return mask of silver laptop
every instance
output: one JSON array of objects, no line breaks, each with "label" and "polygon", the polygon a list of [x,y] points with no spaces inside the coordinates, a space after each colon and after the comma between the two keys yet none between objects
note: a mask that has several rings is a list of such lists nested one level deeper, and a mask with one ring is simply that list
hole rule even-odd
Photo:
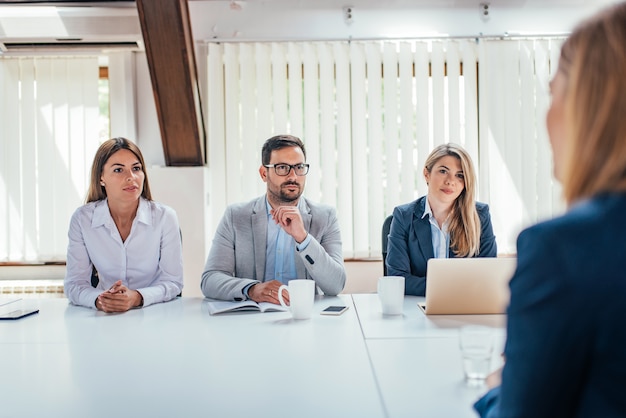
[{"label": "silver laptop", "polygon": [[501,258],[434,258],[428,260],[426,282],[426,296],[425,303],[420,303],[420,307],[427,315],[436,314],[504,314],[509,301],[509,289],[508,284],[515,270],[517,262],[516,257],[503,257]]}]

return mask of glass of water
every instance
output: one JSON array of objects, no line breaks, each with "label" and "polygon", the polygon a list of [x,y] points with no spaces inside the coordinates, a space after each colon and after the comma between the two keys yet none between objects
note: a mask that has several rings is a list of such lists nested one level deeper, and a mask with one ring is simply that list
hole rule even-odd
[{"label": "glass of water", "polygon": [[471,325],[460,328],[459,341],[462,357],[465,378],[468,383],[478,385],[482,385],[485,379],[490,372],[492,355],[494,347],[494,334],[491,328],[484,326]]}]

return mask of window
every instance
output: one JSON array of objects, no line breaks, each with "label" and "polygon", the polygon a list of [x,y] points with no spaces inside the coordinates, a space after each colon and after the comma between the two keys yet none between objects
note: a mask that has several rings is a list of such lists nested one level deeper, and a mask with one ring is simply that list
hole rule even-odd
[{"label": "window", "polygon": [[90,165],[98,145],[98,57],[1,57],[0,62],[0,114],[3,118],[0,127],[0,262],[27,262],[64,261],[67,244],[67,230],[71,213],[83,203],[88,182]]},{"label": "window", "polygon": [[108,67],[104,66],[100,66],[99,69],[98,94],[99,110],[99,124],[100,128],[99,133],[99,138],[100,144],[110,138],[110,113],[109,86]]}]

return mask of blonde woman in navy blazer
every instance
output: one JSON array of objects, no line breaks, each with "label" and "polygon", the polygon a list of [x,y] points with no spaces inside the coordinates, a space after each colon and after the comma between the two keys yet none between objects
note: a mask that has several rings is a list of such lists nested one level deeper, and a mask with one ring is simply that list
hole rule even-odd
[{"label": "blonde woman in navy blazer", "polygon": [[626,326],[626,263],[624,239],[626,235],[626,34],[626,3],[621,3],[603,11],[576,28],[563,45],[557,72],[551,83],[552,103],[547,116],[547,126],[553,153],[555,177],[562,183],[564,196],[569,208],[565,215],[526,229],[518,238],[518,267],[510,283],[511,297],[507,322],[506,362],[501,374],[497,372],[487,381],[491,387],[501,382],[475,405],[482,417],[603,417],[626,417]]},{"label": "blonde woman in navy blazer", "polygon": [[495,257],[498,253],[492,227],[488,205],[475,201],[475,189],[476,179],[474,167],[469,154],[459,145],[448,143],[437,147],[428,155],[423,172],[428,186],[428,195],[394,209],[388,240],[388,252],[386,260],[387,274],[405,277],[405,294],[422,296],[425,294],[427,261],[431,258],[472,257]]}]

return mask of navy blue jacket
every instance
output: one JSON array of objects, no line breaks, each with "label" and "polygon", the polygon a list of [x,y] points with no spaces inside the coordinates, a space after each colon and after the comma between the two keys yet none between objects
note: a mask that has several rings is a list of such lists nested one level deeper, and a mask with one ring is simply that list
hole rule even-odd
[{"label": "navy blue jacket", "polygon": [[[388,252],[386,260],[387,275],[405,276],[405,294],[425,296],[427,260],[434,257],[431,228],[428,217],[422,219],[425,209],[426,196],[424,196],[412,202],[399,206],[394,209],[388,240]],[[498,252],[490,218],[489,208],[487,204],[477,202],[476,207],[481,225],[480,247],[478,257],[496,257]],[[454,252],[450,248],[449,254],[454,257]]]},{"label": "navy blue jacket", "polygon": [[507,337],[502,385],[489,392],[475,406],[482,417],[604,417],[626,417],[626,193],[601,196],[577,205],[562,217],[534,226],[522,232],[517,241],[518,267],[510,283],[511,298],[507,313]]}]

